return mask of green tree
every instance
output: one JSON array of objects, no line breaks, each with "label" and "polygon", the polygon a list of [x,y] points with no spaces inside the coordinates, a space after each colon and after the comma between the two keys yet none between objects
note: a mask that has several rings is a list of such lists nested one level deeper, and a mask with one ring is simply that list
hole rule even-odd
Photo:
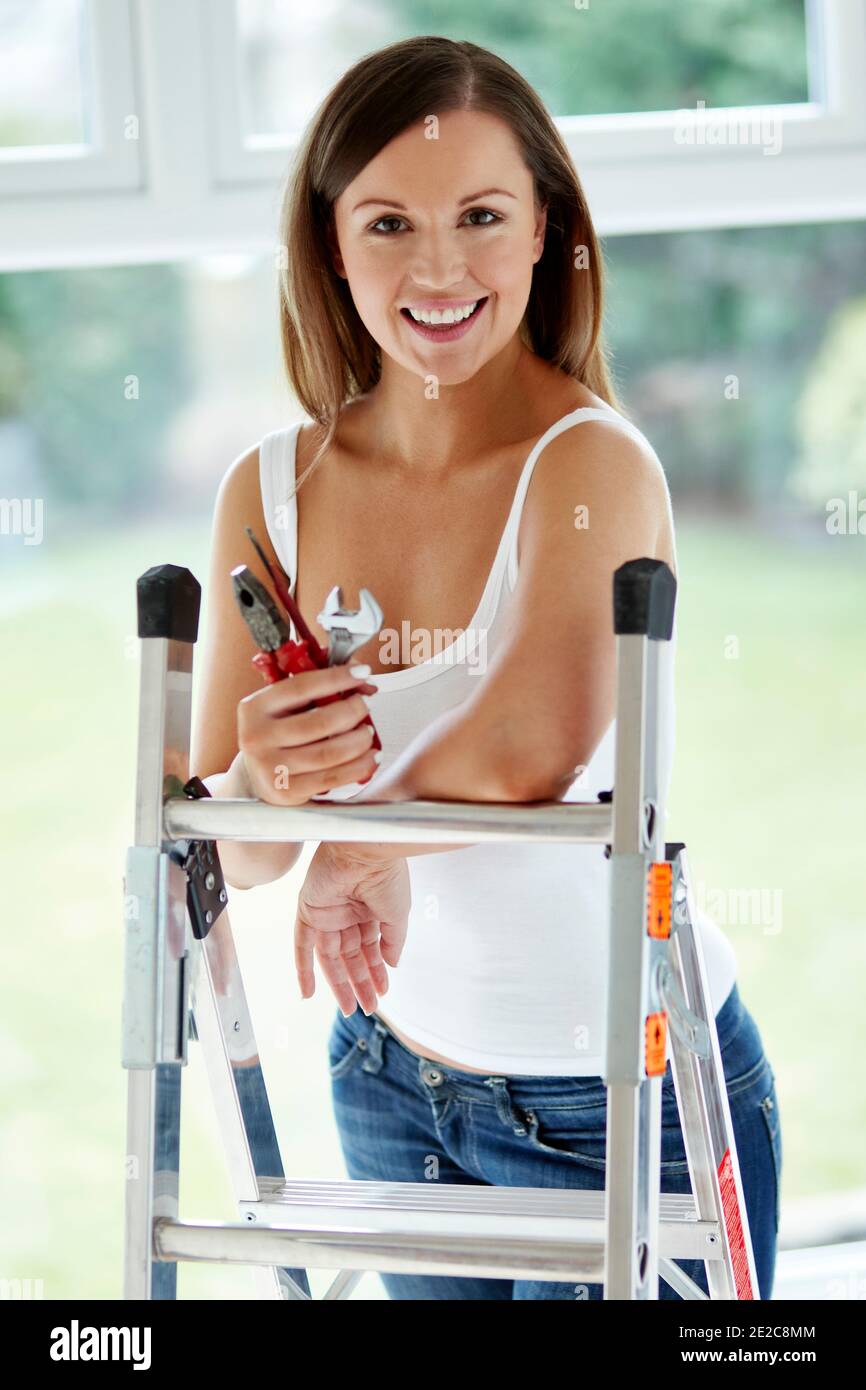
[{"label": "green tree", "polygon": [[845,304],[830,320],[822,345],[804,385],[796,413],[796,423],[801,449],[800,462],[792,477],[792,489],[797,496],[823,510],[831,497],[846,497],[850,489],[866,492],[866,295]]},{"label": "green tree", "polygon": [[0,351],[8,360],[19,385],[2,400],[5,413],[25,416],[36,435],[50,492],[61,502],[102,502],[109,508],[132,504],[153,491],[154,476],[159,474],[161,444],[174,411],[192,389],[184,290],[178,271],[169,264],[133,268],[77,269],[28,272],[0,277]]}]

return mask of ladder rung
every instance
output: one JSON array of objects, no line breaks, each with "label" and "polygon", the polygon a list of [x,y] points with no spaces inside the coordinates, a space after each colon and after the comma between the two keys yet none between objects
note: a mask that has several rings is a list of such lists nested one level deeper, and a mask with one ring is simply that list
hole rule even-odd
[{"label": "ladder rung", "polygon": [[592,1283],[603,1283],[604,1253],[600,1246],[541,1237],[516,1239],[500,1234],[488,1237],[418,1233],[380,1234],[348,1225],[325,1230],[313,1226],[305,1228],[238,1223],[196,1222],[157,1218],[153,1224],[153,1257],[163,1262],[186,1261],[312,1268],[485,1277],[535,1278]]},{"label": "ladder rung", "polygon": [[[260,1201],[240,1201],[239,1212],[262,1226],[289,1226],[310,1233],[341,1233],[350,1227],[381,1236],[434,1236],[478,1238],[493,1242],[499,1237],[508,1242],[537,1239],[603,1247],[605,1232],[605,1192],[579,1189],[547,1189],[451,1184],[358,1181],[311,1181],[264,1177],[259,1179]],[[721,1259],[721,1244],[717,1222],[698,1220],[691,1194],[660,1194],[660,1256],[679,1259]],[[507,1234],[503,1235],[503,1218],[507,1219]]]}]

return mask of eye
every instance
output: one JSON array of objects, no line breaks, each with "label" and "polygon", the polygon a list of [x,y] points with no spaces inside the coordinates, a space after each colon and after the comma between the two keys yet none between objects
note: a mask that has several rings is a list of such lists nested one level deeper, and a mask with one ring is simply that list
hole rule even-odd
[{"label": "eye", "polygon": [[378,231],[379,228],[382,223],[397,223],[402,222],[402,219],[395,215],[390,215],[378,219],[375,223],[370,226],[369,230],[375,234],[385,236],[394,234],[389,231]]},{"label": "eye", "polygon": [[467,216],[471,217],[477,214],[482,216],[491,218],[493,221],[480,223],[472,223],[471,225],[482,227],[483,226],[491,226],[495,222],[503,220],[500,214],[495,213],[488,209],[478,208],[480,209],[471,209]]}]

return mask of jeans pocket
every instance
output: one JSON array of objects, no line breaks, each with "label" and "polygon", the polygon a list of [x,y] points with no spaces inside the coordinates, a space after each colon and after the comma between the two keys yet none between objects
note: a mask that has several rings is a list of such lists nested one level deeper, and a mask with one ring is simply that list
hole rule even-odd
[{"label": "jeans pocket", "polygon": [[335,1018],[328,1041],[328,1052],[329,1072],[332,1080],[342,1078],[364,1057],[367,1049],[366,1038],[356,1033],[349,1020],[338,1012]]},{"label": "jeans pocket", "polygon": [[605,1164],[606,1111],[604,1104],[573,1107],[539,1106],[524,1112],[529,1142],[533,1148],[559,1158],[570,1159],[602,1170]]},{"label": "jeans pocket", "polygon": [[[569,1159],[603,1171],[606,1164],[606,1104],[570,1108],[539,1106],[525,1113],[529,1141],[533,1147],[554,1157]],[[660,1168],[663,1175],[675,1175],[689,1171],[679,1120],[675,1118],[673,1124],[662,1123]]]}]

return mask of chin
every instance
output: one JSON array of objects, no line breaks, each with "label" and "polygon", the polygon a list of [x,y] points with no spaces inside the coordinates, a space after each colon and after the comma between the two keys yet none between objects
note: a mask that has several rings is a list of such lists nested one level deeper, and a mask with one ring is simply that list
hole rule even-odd
[{"label": "chin", "polygon": [[435,377],[440,386],[456,386],[471,380],[478,372],[485,363],[480,362],[475,364],[464,366],[454,365],[449,368],[443,366],[437,367],[432,363],[425,368],[419,368],[414,364],[412,370],[416,371],[420,378],[425,381],[429,377]]}]

